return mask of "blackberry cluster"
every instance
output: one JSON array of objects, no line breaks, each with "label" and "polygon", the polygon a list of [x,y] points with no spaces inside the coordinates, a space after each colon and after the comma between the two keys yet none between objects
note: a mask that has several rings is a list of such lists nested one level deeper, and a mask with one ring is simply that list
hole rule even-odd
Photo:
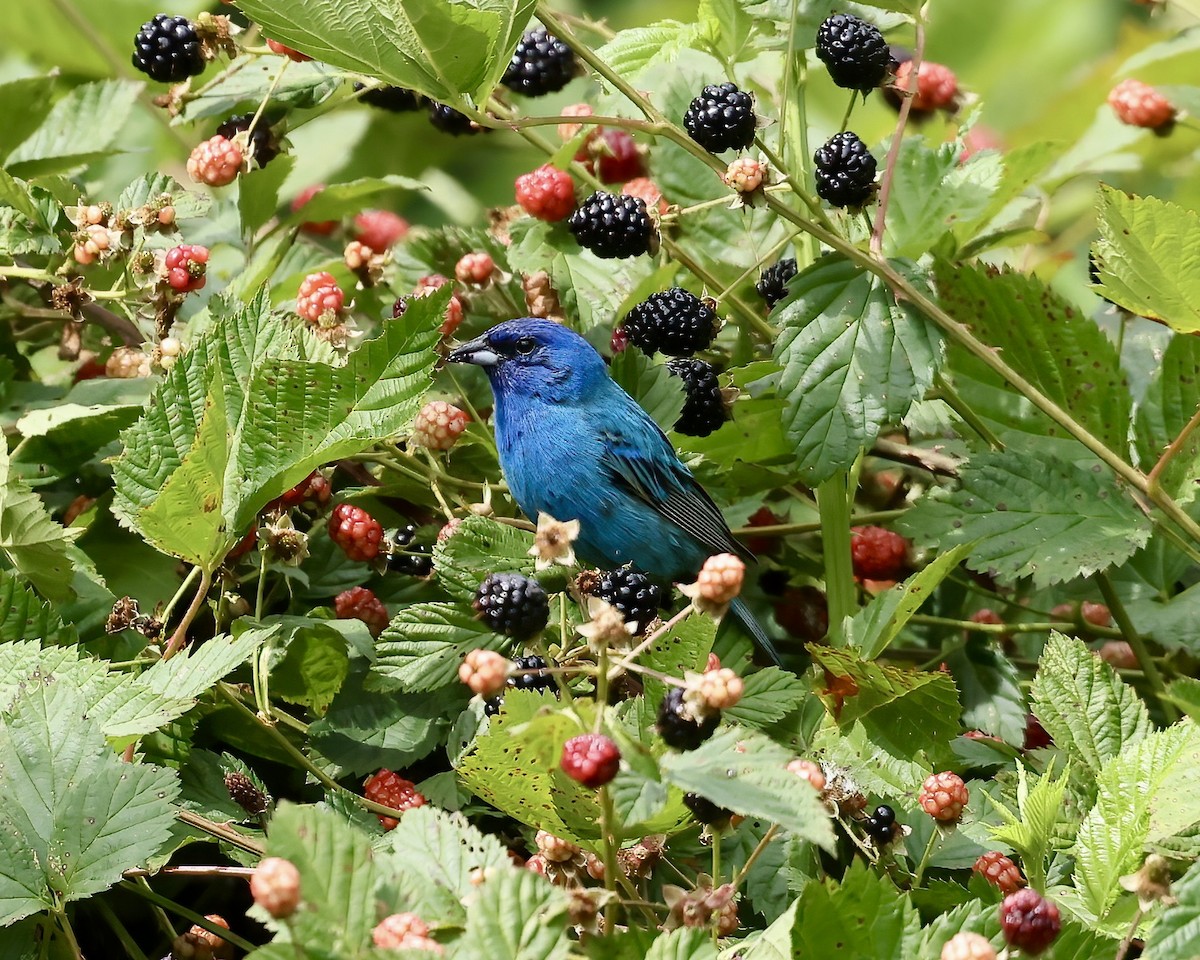
[{"label": "blackberry cluster", "polygon": [[873,192],[877,165],[874,157],[860,138],[854,133],[847,131],[831,137],[814,155],[815,185],[817,195],[835,207],[860,207],[869,200]]},{"label": "blackberry cluster", "polygon": [[719,323],[717,315],[709,304],[682,288],[675,287],[668,290],[655,293],[633,308],[624,320],[623,325],[629,342],[651,356],[660,351],[670,356],[685,357],[708,348],[715,338]]},{"label": "blackberry cluster", "polygon": [[668,361],[667,366],[670,374],[683,380],[685,392],[685,402],[674,429],[681,434],[700,437],[707,436],[715,431],[729,418],[721,391],[716,368],[705,360],[681,358]]},{"label": "blackberry cluster", "polygon": [[603,574],[595,591],[596,596],[615,607],[622,615],[626,622],[634,623],[640,633],[655,618],[661,605],[662,593],[660,587],[651,581],[647,576],[628,567],[623,567]]},{"label": "blackberry cluster", "polygon": [[798,272],[797,261],[793,258],[785,258],[778,261],[762,273],[759,280],[755,285],[755,289],[766,302],[769,309],[773,309],[775,305],[787,296],[787,284]]},{"label": "blackberry cluster", "polygon": [[890,69],[892,58],[889,48],[878,28],[854,16],[846,14],[834,14],[826,19],[818,29],[816,43],[817,56],[824,62],[833,81],[837,86],[867,93],[882,83]]},{"label": "blackberry cluster", "polygon": [[483,707],[485,716],[494,716],[498,714],[502,708],[504,703],[504,697],[497,696],[484,701]]},{"label": "blackberry cluster", "polygon": [[360,101],[376,108],[392,112],[413,112],[425,106],[426,100],[422,95],[406,88],[395,86],[374,87],[367,89],[365,84],[355,82],[354,87],[355,92],[362,91],[359,97]]},{"label": "blackberry cluster", "polygon": [[661,703],[656,722],[656,729],[663,740],[669,747],[680,750],[694,750],[712,736],[720,721],[720,711],[712,711],[702,720],[693,719],[684,707],[684,688],[671,686]]},{"label": "blackberry cluster", "polygon": [[575,54],[568,45],[542,27],[526,33],[516,47],[511,60],[501,79],[501,83],[514,92],[533,98],[560,90],[574,77],[576,70]]},{"label": "blackberry cluster", "polygon": [[529,638],[544,629],[549,619],[549,601],[546,593],[537,581],[515,573],[495,573],[489,575],[477,588],[473,605],[482,620],[492,631],[519,639]]},{"label": "blackberry cluster", "polygon": [[429,121],[434,128],[440,131],[455,136],[478,134],[483,129],[473,124],[469,117],[449,106],[438,102],[431,101],[429,107]]},{"label": "blackberry cluster", "polygon": [[[248,153],[259,168],[264,167],[281,153],[279,140],[271,127],[272,118],[263,115],[258,121],[248,138]],[[231,141],[239,133],[249,131],[254,120],[255,113],[247,113],[230,117],[217,127],[217,134]]]},{"label": "blackberry cluster", "polygon": [[878,844],[883,844],[888,842],[892,839],[896,820],[896,816],[892,807],[885,805],[880,805],[875,809],[874,813],[863,821],[863,828],[867,835]]},{"label": "blackberry cluster", "polygon": [[[557,692],[558,688],[554,678],[550,673],[518,673],[509,680],[510,685],[517,689],[536,691],[549,690]],[[514,671],[545,671],[549,665],[543,657],[535,655],[514,658],[512,663]]]},{"label": "blackberry cluster", "polygon": [[685,130],[691,138],[711,153],[718,153],[731,149],[744,149],[753,142],[756,125],[753,97],[730,82],[717,85],[705,85],[700,95],[692,100],[683,118]]},{"label": "blackberry cluster", "polygon": [[433,570],[432,550],[430,546],[413,542],[417,533],[417,526],[409,525],[393,532],[390,538],[393,549],[386,557],[388,569],[394,571],[417,577],[428,577]]},{"label": "blackberry cluster", "polygon": [[626,258],[650,252],[653,238],[653,226],[643,199],[598,191],[592,194],[573,212],[568,221],[568,227],[577,242],[601,259]]},{"label": "blackberry cluster", "polygon": [[731,811],[721,807],[699,794],[693,793],[686,793],[683,798],[684,805],[689,809],[696,821],[702,824],[711,824],[718,823],[730,819]]},{"label": "blackberry cluster", "polygon": [[201,47],[201,42],[195,27],[186,17],[157,14],[153,19],[143,24],[134,39],[133,66],[158,82],[175,83],[204,72],[206,62]]}]

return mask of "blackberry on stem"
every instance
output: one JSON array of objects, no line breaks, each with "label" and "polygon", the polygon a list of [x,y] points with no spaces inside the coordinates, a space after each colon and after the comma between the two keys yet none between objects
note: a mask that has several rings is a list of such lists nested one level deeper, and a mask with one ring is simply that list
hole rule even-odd
[{"label": "blackberry on stem", "polygon": [[645,629],[649,622],[656,616],[661,605],[662,589],[644,574],[627,567],[623,567],[603,574],[595,591],[597,597],[615,607],[627,622],[635,623],[639,632]]},{"label": "blackberry on stem", "polygon": [[756,291],[763,297],[767,304],[769,309],[773,309],[775,305],[787,296],[787,284],[798,272],[797,261],[793,258],[782,258],[770,267],[764,270],[755,286]]},{"label": "blackberry on stem", "polygon": [[667,366],[670,373],[683,381],[686,398],[683,408],[674,428],[677,432],[687,435],[700,437],[707,436],[716,430],[729,418],[715,367],[704,360],[680,358],[668,361]]},{"label": "blackberry on stem", "polygon": [[731,811],[721,807],[705,797],[696,793],[686,793],[683,798],[684,805],[688,808],[697,822],[707,825],[721,822],[731,817]]},{"label": "blackberry on stem", "polygon": [[833,136],[814,154],[815,184],[817,196],[836,207],[859,207],[866,203],[872,196],[877,165],[874,157],[860,138],[852,132],[847,131]]},{"label": "blackberry on stem", "polygon": [[206,64],[199,37],[194,24],[184,16],[172,16],[160,13],[144,24],[135,36],[132,62],[134,67],[159,82],[176,83],[203,72]]},{"label": "blackberry on stem", "polygon": [[888,74],[892,58],[888,45],[877,27],[849,14],[832,14],[817,28],[816,53],[825,64],[834,83],[840,87],[867,93],[879,85]]},{"label": "blackberry on stem", "polygon": [[252,159],[259,168],[264,167],[279,155],[281,151],[278,138],[271,127],[272,119],[265,115],[258,118],[258,122],[254,123],[255,113],[247,113],[230,117],[217,127],[217,134],[231,141],[239,133],[251,131],[251,125],[255,124],[247,139],[248,150],[243,152]]},{"label": "blackberry on stem", "polygon": [[684,688],[671,686],[661,703],[656,722],[656,728],[663,741],[670,747],[680,750],[694,750],[712,736],[720,721],[720,711],[711,711],[702,719],[695,719],[684,703]]},{"label": "blackberry on stem", "polygon": [[700,95],[692,100],[683,118],[684,127],[689,136],[710,153],[718,153],[732,149],[744,149],[752,144],[757,123],[752,95],[739,90],[731,81],[715,85],[706,85]]},{"label": "blackberry on stem", "polygon": [[651,356],[660,351],[671,356],[684,357],[708,348],[715,338],[719,324],[718,317],[710,305],[690,292],[677,286],[665,291],[655,293],[633,308],[622,323],[629,341]]},{"label": "blackberry on stem", "polygon": [[367,88],[365,84],[355,82],[353,86],[356,92],[360,91],[359,100],[373,107],[392,112],[413,112],[425,106],[426,98],[412,90],[396,86],[387,86]]},{"label": "blackberry on stem", "polygon": [[512,91],[530,97],[537,97],[560,90],[568,84],[576,73],[576,62],[574,53],[569,46],[544,28],[539,28],[526,33],[518,44],[501,80],[502,84]]},{"label": "blackberry on stem", "polygon": [[653,227],[644,202],[641,198],[595,191],[568,218],[568,227],[577,242],[601,259],[626,258],[644,254],[650,251],[653,239]]},{"label": "blackberry on stem", "polygon": [[493,631],[519,639],[529,638],[544,629],[549,619],[549,600],[544,590],[537,581],[516,573],[492,573],[477,588],[473,605],[483,622]]},{"label": "blackberry on stem", "polygon": [[469,117],[449,106],[438,102],[431,101],[429,107],[429,121],[434,128],[440,131],[455,136],[478,134],[482,129],[474,124]]},{"label": "blackberry on stem", "polygon": [[[558,687],[553,676],[546,672],[528,673],[517,673],[511,677],[509,683],[516,689],[536,691],[547,690],[557,691]],[[514,671],[547,671],[548,663],[543,657],[535,655],[513,658],[512,665]]]},{"label": "blackberry on stem", "polygon": [[388,569],[413,576],[422,577],[428,576],[433,571],[432,549],[429,545],[414,543],[418,528],[410,524],[393,532],[390,538],[392,549],[386,556]]}]

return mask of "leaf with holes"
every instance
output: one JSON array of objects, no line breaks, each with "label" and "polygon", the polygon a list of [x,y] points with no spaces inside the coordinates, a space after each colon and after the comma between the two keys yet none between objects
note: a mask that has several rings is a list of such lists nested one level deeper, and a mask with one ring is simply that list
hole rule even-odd
[{"label": "leaf with holes", "polygon": [[[913,308],[897,302],[883,282],[843,257],[828,254],[790,282],[790,299],[772,315],[781,329],[775,345],[775,358],[782,370],[778,386],[787,403],[782,415],[786,433],[794,447],[800,479],[810,486],[853,464],[861,451],[875,440],[884,425],[899,422],[932,382],[943,351],[938,333]],[[920,286],[922,277],[902,265],[895,264]]]}]

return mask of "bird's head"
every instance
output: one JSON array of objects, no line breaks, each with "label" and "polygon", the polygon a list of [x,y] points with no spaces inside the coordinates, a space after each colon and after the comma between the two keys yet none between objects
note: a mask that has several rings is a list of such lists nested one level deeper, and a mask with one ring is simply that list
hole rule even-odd
[{"label": "bird's head", "polygon": [[481,336],[454,349],[447,358],[451,362],[474,364],[485,369],[495,390],[540,396],[560,402],[586,395],[609,376],[601,356],[583,337],[559,323],[538,318],[522,318],[503,322],[493,327]]}]

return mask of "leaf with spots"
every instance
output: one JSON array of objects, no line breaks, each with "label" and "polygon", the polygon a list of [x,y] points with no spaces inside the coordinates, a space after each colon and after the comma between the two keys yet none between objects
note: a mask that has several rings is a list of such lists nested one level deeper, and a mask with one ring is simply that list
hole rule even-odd
[{"label": "leaf with spots", "polygon": [[90,717],[84,693],[68,680],[47,679],[29,684],[0,717],[0,790],[6,800],[0,808],[0,927],[30,915],[104,891],[119,880],[123,870],[143,866],[166,839],[174,820],[172,801],[179,789],[174,773],[164,768],[124,763],[105,741],[100,725]]},{"label": "leaf with spots", "polygon": [[1044,454],[1035,456],[1010,449],[1004,453],[977,453],[962,469],[957,490],[933,490],[898,522],[898,529],[925,547],[942,549],[977,540],[965,562],[970,569],[991,575],[1007,585],[1027,576],[1040,588],[1102,571],[1129,558],[1148,541],[1152,527],[1147,517],[1097,462],[1089,470]]},{"label": "leaf with spots", "polygon": [[[1123,450],[1132,410],[1131,395],[1114,345],[1092,320],[1034,276],[972,266],[953,266],[942,261],[936,271],[939,298],[946,310],[962,323],[969,325],[976,337],[999,351],[1007,362],[1112,449]],[[1045,420],[1044,431],[1051,436],[1064,436],[1060,427]],[[965,369],[973,370],[978,362],[971,357]]]}]

